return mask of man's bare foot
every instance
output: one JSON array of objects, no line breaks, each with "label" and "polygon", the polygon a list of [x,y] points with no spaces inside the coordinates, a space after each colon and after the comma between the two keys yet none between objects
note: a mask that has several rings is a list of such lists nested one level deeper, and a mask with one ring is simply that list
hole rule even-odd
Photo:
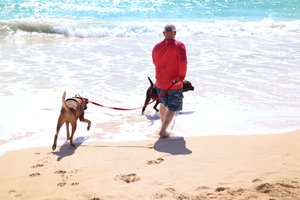
[{"label": "man's bare foot", "polygon": [[165,131],[162,132],[161,130],[159,134],[161,138],[165,138],[169,137],[169,133],[168,133]]},{"label": "man's bare foot", "polygon": [[161,139],[165,139],[169,137],[169,135],[165,135],[167,136],[160,136]]}]

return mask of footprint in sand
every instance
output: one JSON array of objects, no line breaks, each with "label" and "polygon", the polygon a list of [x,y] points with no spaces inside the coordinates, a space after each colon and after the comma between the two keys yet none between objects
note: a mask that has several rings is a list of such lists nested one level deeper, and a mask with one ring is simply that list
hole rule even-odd
[{"label": "footprint in sand", "polygon": [[[73,176],[72,174],[75,173],[75,174],[80,170],[75,170],[68,172],[64,170],[58,170],[54,172],[56,173],[54,174],[58,174],[60,175],[62,179],[61,182],[57,184],[58,186],[62,187],[66,185],[67,184],[66,182],[71,179],[69,178]],[[76,186],[80,184],[77,182],[73,182],[69,185],[74,186]],[[71,174],[71,175],[69,174],[70,172]]]},{"label": "footprint in sand", "polygon": [[70,186],[76,186],[80,184],[78,182],[74,182],[70,184],[72,185]]},{"label": "footprint in sand", "polygon": [[[44,163],[48,163],[48,161],[46,160],[50,159],[50,156],[47,156],[43,157],[41,159],[41,157],[37,160],[40,162]],[[42,154],[38,152],[33,154],[36,155],[41,156]],[[48,152],[48,154],[49,154],[49,153]]]},{"label": "footprint in sand", "polygon": [[9,194],[16,193],[16,191],[14,190],[9,190],[8,194],[9,192]]},{"label": "footprint in sand", "polygon": [[153,197],[155,199],[162,199],[167,197],[168,195],[164,193],[158,192],[159,193],[155,193]]},{"label": "footprint in sand", "polygon": [[215,191],[217,192],[221,192],[226,190],[230,188],[221,187],[218,187],[218,189],[217,187]]},{"label": "footprint in sand", "polygon": [[80,171],[79,169],[75,169],[76,170],[69,171],[71,172],[69,173],[76,174]]},{"label": "footprint in sand", "polygon": [[34,177],[42,175],[39,173],[33,173],[28,176],[33,177]]},{"label": "footprint in sand", "polygon": [[260,192],[265,193],[270,193],[274,187],[274,185],[273,184],[265,183],[263,184],[261,184],[257,186],[256,187],[255,189]]},{"label": "footprint in sand", "polygon": [[134,173],[130,174],[124,175],[121,174],[116,176],[115,180],[118,179],[119,179],[127,183],[131,183],[133,182],[140,181],[140,178]]},{"label": "footprint in sand", "polygon": [[65,182],[61,182],[57,184],[57,186],[62,187],[63,187],[67,184]]},{"label": "footprint in sand", "polygon": [[177,193],[176,192],[176,190],[174,188],[170,187],[166,188],[165,189],[165,190],[173,194]]},{"label": "footprint in sand", "polygon": [[48,163],[47,159],[48,161],[50,158],[50,156],[46,156],[44,157],[39,159],[39,161],[44,163]]},{"label": "footprint in sand", "polygon": [[168,187],[169,188],[165,188],[165,190],[160,192],[158,192],[154,194],[153,195],[153,199],[164,199],[169,197],[170,195],[173,196],[176,194],[176,190],[174,188]]},{"label": "footprint in sand", "polygon": [[284,183],[276,183],[275,185],[281,186],[282,187],[294,189],[298,187],[288,184]]},{"label": "footprint in sand", "polygon": [[257,178],[251,181],[254,183],[263,181],[261,179]]},{"label": "footprint in sand", "polygon": [[63,170],[59,170],[54,172],[56,173],[54,174],[65,174],[67,172]]},{"label": "footprint in sand", "polygon": [[63,170],[62,170],[55,171],[55,174],[57,174],[61,175],[63,183],[64,182],[68,179],[69,179],[69,176],[66,174],[67,172]]},{"label": "footprint in sand", "polygon": [[151,160],[147,161],[147,164],[150,165],[159,164],[165,160],[161,158],[157,158],[156,160]]},{"label": "footprint in sand", "polygon": [[199,186],[195,189],[196,191],[201,190],[207,190],[212,189],[210,187],[203,185],[205,186]]},{"label": "footprint in sand", "polygon": [[14,190],[9,190],[9,195],[11,195],[15,194],[14,197],[21,197],[23,195],[21,194],[16,194],[16,191]]},{"label": "footprint in sand", "polygon": [[37,164],[31,167],[32,168],[36,168],[45,166],[42,164]]}]

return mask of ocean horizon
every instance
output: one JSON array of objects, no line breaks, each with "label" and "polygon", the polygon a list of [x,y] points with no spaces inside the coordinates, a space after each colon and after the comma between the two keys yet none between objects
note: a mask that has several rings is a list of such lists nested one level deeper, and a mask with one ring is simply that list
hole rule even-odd
[{"label": "ocean horizon", "polygon": [[[196,90],[184,93],[183,110],[178,113],[170,128],[172,135],[186,137],[216,135],[274,134],[300,129],[300,1],[254,1],[221,0],[211,1],[120,1],[71,0],[67,1],[57,0],[53,1],[47,0],[5,0],[0,2],[0,98],[3,105],[0,109],[1,114],[0,133],[0,153],[15,149],[39,146],[47,146],[51,149],[61,105],[62,93],[66,90],[68,98],[78,94],[92,101],[111,107],[134,108],[142,106],[149,83],[147,77],[155,81],[151,52],[154,45],[163,39],[162,31],[165,24],[172,23],[178,28],[176,38],[184,43],[187,49],[188,67],[186,79],[192,82]],[[89,104],[85,116],[92,121],[91,131],[86,131],[86,124],[79,122],[75,135],[77,142],[100,140],[109,142],[154,139],[160,125],[159,115],[152,108],[153,104],[147,107],[145,115],[141,115],[141,109],[129,111],[118,111]],[[65,128],[62,127],[59,137],[59,145],[63,144],[66,140]]]}]

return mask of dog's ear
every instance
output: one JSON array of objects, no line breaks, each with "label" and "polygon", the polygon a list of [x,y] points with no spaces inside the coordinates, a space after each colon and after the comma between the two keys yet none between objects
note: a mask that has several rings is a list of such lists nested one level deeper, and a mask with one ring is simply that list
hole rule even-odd
[{"label": "dog's ear", "polygon": [[86,102],[82,105],[84,105],[84,110],[88,109],[87,108],[87,103],[89,102]]},{"label": "dog's ear", "polygon": [[89,100],[86,98],[84,98],[84,110],[88,109],[87,108],[87,104],[89,103]]}]

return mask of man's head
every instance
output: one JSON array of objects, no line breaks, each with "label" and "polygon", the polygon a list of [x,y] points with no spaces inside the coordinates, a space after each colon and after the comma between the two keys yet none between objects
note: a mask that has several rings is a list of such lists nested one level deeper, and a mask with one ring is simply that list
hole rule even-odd
[{"label": "man's head", "polygon": [[176,35],[176,28],[175,26],[171,24],[167,24],[164,28],[164,29],[163,33],[166,39],[174,39]]}]

